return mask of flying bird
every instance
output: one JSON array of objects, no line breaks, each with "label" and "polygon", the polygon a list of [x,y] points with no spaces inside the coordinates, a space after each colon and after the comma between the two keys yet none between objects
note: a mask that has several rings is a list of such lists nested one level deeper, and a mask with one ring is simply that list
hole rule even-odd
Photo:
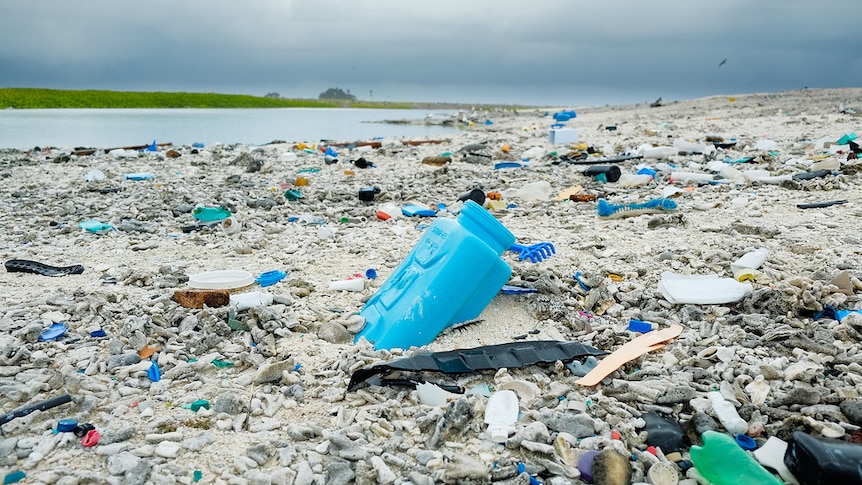
[{"label": "flying bird", "polygon": [[727,62],[727,58],[726,58],[722,60],[718,66],[719,67],[720,67],[726,63]]}]

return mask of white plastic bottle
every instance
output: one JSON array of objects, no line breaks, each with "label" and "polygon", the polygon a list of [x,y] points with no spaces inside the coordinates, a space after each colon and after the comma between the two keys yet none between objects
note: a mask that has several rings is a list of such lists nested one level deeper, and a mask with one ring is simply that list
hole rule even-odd
[{"label": "white plastic bottle", "polygon": [[707,395],[716,416],[719,420],[724,428],[733,435],[746,433],[748,429],[748,423],[740,417],[734,406],[731,402],[725,400],[721,393],[717,391],[709,391]]},{"label": "white plastic bottle", "polygon": [[511,390],[501,390],[493,393],[490,397],[486,406],[484,420],[488,426],[487,430],[490,437],[495,443],[505,443],[510,433],[514,432],[514,425],[518,418],[519,408],[519,404],[517,396],[515,392]]},{"label": "white plastic bottle", "polygon": [[670,178],[673,180],[683,182],[708,182],[714,180],[714,175],[706,173],[691,172],[683,171],[675,171],[670,174]]},{"label": "white plastic bottle", "polygon": [[670,157],[678,154],[678,150],[674,147],[662,146],[656,147],[646,147],[641,150],[641,154],[644,159],[661,159]]}]

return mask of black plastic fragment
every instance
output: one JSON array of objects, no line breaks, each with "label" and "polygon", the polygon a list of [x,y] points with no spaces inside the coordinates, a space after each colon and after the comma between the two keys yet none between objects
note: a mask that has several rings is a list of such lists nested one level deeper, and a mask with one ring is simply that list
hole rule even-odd
[{"label": "black plastic fragment", "polygon": [[793,180],[810,180],[816,178],[821,178],[826,176],[832,174],[832,170],[822,169],[818,170],[794,174],[792,177]]},{"label": "black plastic fragment", "polygon": [[783,461],[786,466],[802,485],[827,484],[855,484],[862,483],[862,444],[834,439],[812,436],[800,431],[792,433]]},{"label": "black plastic fragment", "polygon": [[830,201],[815,203],[811,203],[797,204],[796,207],[800,209],[821,208],[837,205],[844,204],[848,202],[847,200],[833,200],[835,201]]},{"label": "black plastic fragment", "polygon": [[63,276],[73,274],[80,274],[84,272],[84,266],[80,265],[61,267],[52,266],[35,261],[19,259],[5,261],[5,267],[8,272],[22,272],[39,274],[45,276]]},{"label": "black plastic fragment", "polygon": [[54,398],[39,402],[32,405],[16,409],[4,415],[0,415],[0,426],[1,426],[9,422],[15,418],[26,416],[36,411],[44,411],[72,401],[70,394],[64,394]]},{"label": "black plastic fragment", "polygon": [[576,342],[544,340],[516,342],[474,348],[432,353],[419,353],[410,357],[358,369],[352,375],[348,388],[348,392],[373,376],[396,371],[429,372],[441,372],[447,374],[467,373],[484,370],[496,370],[502,368],[518,368],[540,363],[567,362],[580,357],[604,355],[608,352]]}]

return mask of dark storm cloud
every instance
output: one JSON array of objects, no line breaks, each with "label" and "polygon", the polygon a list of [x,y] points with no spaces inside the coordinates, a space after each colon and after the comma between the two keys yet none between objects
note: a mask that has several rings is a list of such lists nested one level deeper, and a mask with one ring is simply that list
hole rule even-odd
[{"label": "dark storm cloud", "polygon": [[568,1],[510,2],[475,0],[424,2],[365,0],[292,1],[158,0],[148,2],[35,0],[3,2],[0,6],[0,86],[225,92],[261,95],[273,91],[292,97],[313,97],[330,86],[350,89],[361,98],[551,103],[632,102],[662,96],[667,99],[719,94],[772,91],[810,87],[858,86],[862,75],[862,57],[859,46],[852,1],[754,0],[715,2],[621,0],[601,2]]}]

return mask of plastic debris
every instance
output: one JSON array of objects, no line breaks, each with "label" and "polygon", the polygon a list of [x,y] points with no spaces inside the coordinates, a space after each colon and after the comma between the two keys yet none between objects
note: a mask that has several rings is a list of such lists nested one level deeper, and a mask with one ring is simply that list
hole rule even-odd
[{"label": "plastic debris", "polygon": [[67,326],[61,323],[54,323],[47,329],[41,333],[39,337],[39,341],[50,341],[55,340],[65,334],[67,330]]},{"label": "plastic debris", "polygon": [[614,219],[630,217],[646,214],[656,214],[670,212],[676,210],[677,204],[673,200],[665,198],[657,198],[644,203],[635,203],[614,205],[610,203],[605,199],[599,199],[597,205],[598,214],[601,219]]},{"label": "plastic debris", "polygon": [[373,376],[395,371],[412,372],[441,372],[447,374],[456,374],[487,370],[495,370],[501,368],[518,368],[541,363],[547,364],[559,361],[567,362],[576,358],[592,355],[597,356],[603,355],[607,352],[576,342],[568,342],[544,340],[517,342],[465,349],[432,353],[422,352],[409,357],[357,369],[351,377],[347,390],[352,390]]},{"label": "plastic debris", "polygon": [[749,283],[741,283],[733,278],[723,278],[716,275],[682,275],[666,271],[662,273],[658,288],[667,301],[673,304],[719,304],[730,303],[738,301],[754,290]]},{"label": "plastic debris", "polygon": [[273,285],[285,278],[287,273],[285,271],[277,270],[272,270],[260,274],[255,280],[261,287],[265,287]]},{"label": "plastic debris", "polygon": [[221,207],[196,207],[192,212],[192,216],[197,220],[206,222],[221,221],[232,216],[231,210]]},{"label": "plastic debris", "polygon": [[580,385],[587,386],[592,386],[596,385],[609,375],[626,363],[648,352],[660,349],[669,341],[680,335],[683,329],[681,325],[672,325],[668,328],[651,332],[639,336],[624,345],[606,357],[591,371],[585,376],[575,382]]},{"label": "plastic debris", "polygon": [[83,229],[89,232],[99,234],[105,233],[112,230],[114,228],[111,225],[97,220],[85,220],[78,224],[79,228]]},{"label": "plastic debris", "polygon": [[521,261],[528,258],[533,263],[540,262],[554,254],[556,252],[553,244],[549,242],[543,242],[530,245],[513,244],[509,246],[508,250],[518,253],[518,260]]},{"label": "plastic debris", "polygon": [[147,369],[147,374],[152,382],[159,382],[161,379],[161,374],[157,362],[153,360],[149,369]]},{"label": "plastic debris", "polygon": [[22,417],[37,411],[44,411],[72,401],[71,395],[65,394],[51,399],[39,402],[35,404],[19,408],[3,415],[0,415],[0,426],[1,426],[9,422],[15,418]]}]

